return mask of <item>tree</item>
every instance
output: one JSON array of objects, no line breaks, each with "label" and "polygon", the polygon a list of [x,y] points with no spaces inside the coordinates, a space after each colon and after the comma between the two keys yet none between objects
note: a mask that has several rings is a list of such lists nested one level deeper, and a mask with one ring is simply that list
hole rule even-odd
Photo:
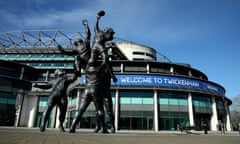
[{"label": "tree", "polygon": [[240,121],[240,94],[236,96],[234,98],[233,96],[232,102],[233,102],[230,108],[231,110],[230,109],[231,113],[231,117],[233,129],[236,130],[238,129],[238,124]]}]

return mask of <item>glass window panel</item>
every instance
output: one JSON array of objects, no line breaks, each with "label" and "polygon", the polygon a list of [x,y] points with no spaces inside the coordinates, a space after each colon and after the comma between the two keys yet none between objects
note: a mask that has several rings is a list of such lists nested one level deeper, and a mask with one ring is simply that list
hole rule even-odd
[{"label": "glass window panel", "polygon": [[75,105],[77,100],[77,98],[74,98],[70,100],[69,104],[71,105]]},{"label": "glass window panel", "polygon": [[195,100],[193,102],[194,107],[195,106],[199,106],[199,102]]},{"label": "glass window panel", "polygon": [[199,102],[199,106],[202,107],[206,107],[206,102]]},{"label": "glass window panel", "polygon": [[0,103],[5,104],[15,104],[16,102],[16,95],[12,94],[14,93],[0,92]]},{"label": "glass window panel", "polygon": [[187,100],[179,100],[179,105],[188,105],[188,104]]},{"label": "glass window panel", "polygon": [[10,104],[16,104],[16,99],[8,99],[7,103]]},{"label": "glass window panel", "polygon": [[207,108],[211,108],[212,107],[211,104],[211,97],[207,95],[193,94],[193,98],[192,96],[193,101],[193,105],[198,107]]},{"label": "glass window panel", "polygon": [[2,92],[0,92],[0,98],[7,98],[8,97],[8,93]]},{"label": "glass window panel", "polygon": [[216,103],[217,109],[224,109],[224,107],[223,103],[220,99],[216,99]]},{"label": "glass window panel", "polygon": [[112,97],[112,103],[115,104],[115,97]]},{"label": "glass window panel", "polygon": [[39,106],[42,107],[43,107],[47,106],[47,102],[45,101],[41,101],[40,103],[39,101]]},{"label": "glass window panel", "polygon": [[128,91],[122,90],[124,91],[120,91],[120,103],[123,104],[153,104],[153,91],[141,91],[137,90],[139,91],[131,90],[133,91]]},{"label": "glass window panel", "polygon": [[39,99],[39,105],[40,107],[44,107],[47,106],[48,97],[46,96],[41,96]]},{"label": "glass window panel", "polygon": [[164,104],[168,105],[168,99],[165,98],[161,98],[159,102],[160,104]]},{"label": "glass window panel", "polygon": [[153,98],[143,98],[143,104],[153,104]]},{"label": "glass window panel", "polygon": [[7,99],[5,98],[0,98],[0,103],[5,104],[7,103]]},{"label": "glass window panel", "polygon": [[142,98],[130,98],[132,99],[131,103],[132,101],[132,104],[142,104]]},{"label": "glass window panel", "polygon": [[169,99],[169,104],[172,105],[178,105],[178,100],[176,99]]},{"label": "glass window panel", "polygon": [[207,103],[206,107],[211,108],[212,108],[212,107],[211,103]]},{"label": "glass window panel", "polygon": [[43,76],[39,76],[37,80],[38,81],[45,81],[46,78]]},{"label": "glass window panel", "polygon": [[113,90],[111,90],[112,103],[115,104],[115,98],[116,100],[115,95],[115,91]]},{"label": "glass window panel", "polygon": [[120,99],[120,103],[123,104],[131,104],[131,99],[129,98],[123,97],[121,98]]}]

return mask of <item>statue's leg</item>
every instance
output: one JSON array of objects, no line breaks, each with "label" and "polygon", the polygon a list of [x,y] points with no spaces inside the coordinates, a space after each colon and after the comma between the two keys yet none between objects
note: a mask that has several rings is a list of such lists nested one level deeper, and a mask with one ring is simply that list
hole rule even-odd
[{"label": "statue's leg", "polygon": [[100,126],[97,113],[96,111],[96,126],[94,130],[95,133],[98,133],[100,129]]},{"label": "statue's leg", "polygon": [[50,116],[50,112],[51,112],[54,106],[54,105],[52,102],[50,105],[49,103],[46,110],[43,114],[43,116],[40,128],[40,131],[43,132],[45,131],[46,124]]},{"label": "statue's leg", "polygon": [[113,111],[113,106],[111,96],[108,95],[104,100],[104,104],[107,111],[107,115],[108,114],[111,125],[111,133],[115,133],[115,119]]},{"label": "statue's leg", "polygon": [[71,125],[69,132],[71,133],[75,133],[75,130],[77,125],[80,121],[84,112],[85,112],[90,103],[90,100],[84,98],[84,99],[81,100],[80,106],[77,112],[76,113]]},{"label": "statue's leg", "polygon": [[105,117],[103,105],[103,102],[99,101],[95,102],[94,101],[96,108],[96,121],[98,121],[99,125],[100,129],[99,127],[98,133],[108,133],[108,132],[105,126]]},{"label": "statue's leg", "polygon": [[68,101],[66,97],[62,98],[60,103],[58,104],[60,111],[59,119],[60,123],[60,126],[59,127],[62,132],[65,132],[63,124],[66,116],[67,106]]}]

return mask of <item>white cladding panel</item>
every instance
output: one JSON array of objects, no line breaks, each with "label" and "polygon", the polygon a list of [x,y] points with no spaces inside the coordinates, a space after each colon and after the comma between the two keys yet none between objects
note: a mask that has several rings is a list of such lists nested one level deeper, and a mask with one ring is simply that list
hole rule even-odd
[{"label": "white cladding panel", "polygon": [[128,42],[116,42],[115,44],[119,49],[128,59],[129,60],[135,60],[140,59],[145,60],[156,61],[156,51],[152,48],[141,45],[139,45],[134,43]]}]

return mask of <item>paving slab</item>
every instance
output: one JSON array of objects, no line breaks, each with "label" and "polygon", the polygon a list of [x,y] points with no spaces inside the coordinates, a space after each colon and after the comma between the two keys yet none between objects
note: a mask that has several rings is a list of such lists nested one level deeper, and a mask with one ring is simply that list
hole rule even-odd
[{"label": "paving slab", "polygon": [[207,135],[202,132],[195,131],[186,133],[182,133],[174,131],[163,131],[159,132],[145,131],[119,131],[115,134],[99,134],[93,133],[93,130],[77,130],[76,133],[60,132],[56,129],[48,129],[44,132],[39,132],[39,129],[35,128],[20,128],[0,127],[0,144],[240,144],[240,135],[236,132],[229,132],[224,135],[222,135],[216,132],[209,132]]}]

